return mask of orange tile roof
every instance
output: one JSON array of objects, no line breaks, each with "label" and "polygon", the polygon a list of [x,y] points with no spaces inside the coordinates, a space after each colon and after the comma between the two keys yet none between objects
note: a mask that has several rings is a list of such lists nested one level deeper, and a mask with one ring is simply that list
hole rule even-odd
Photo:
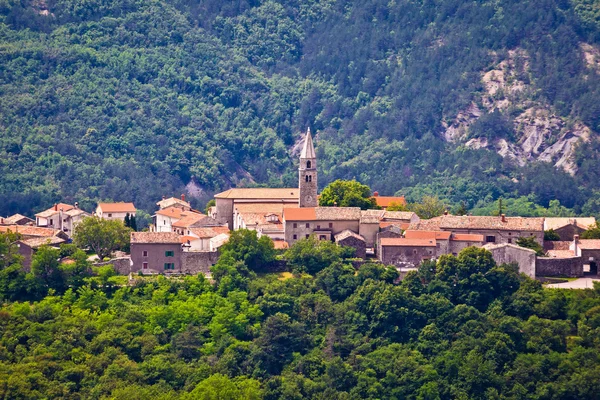
[{"label": "orange tile roof", "polygon": [[226,191],[219,193],[214,196],[216,198],[239,199],[290,199],[294,200],[299,198],[299,188],[233,188]]},{"label": "orange tile roof", "polygon": [[423,231],[407,230],[404,234],[406,239],[428,239],[445,240],[449,240],[452,234],[451,232],[443,231]]},{"label": "orange tile roof", "polygon": [[20,242],[31,248],[38,248],[43,245],[54,245],[61,244],[67,242],[64,239],[54,236],[50,237],[40,237],[24,240]]},{"label": "orange tile roof", "polygon": [[184,216],[186,212],[179,208],[175,207],[170,207],[168,208],[159,210],[154,214],[161,215],[172,218],[180,219]]},{"label": "orange tile roof", "polygon": [[180,238],[180,242],[183,244],[187,243],[188,241],[192,242],[191,241],[199,240],[200,238],[192,236],[181,236]]},{"label": "orange tile roof", "polygon": [[10,231],[14,233],[19,233],[25,236],[48,237],[52,237],[62,232],[56,229],[41,227],[31,226],[13,225],[8,226],[0,226],[0,232],[5,232]]},{"label": "orange tile roof", "polygon": [[286,208],[283,213],[283,217],[285,221],[311,221],[316,220],[316,215],[315,208]]},{"label": "orange tile roof", "polygon": [[206,217],[206,215],[204,214],[189,211],[181,214],[182,218],[176,222],[172,224],[173,227],[186,228]]},{"label": "orange tile roof", "polygon": [[288,242],[281,240],[274,240],[274,248],[279,250],[284,249],[288,249],[289,247],[289,246]]},{"label": "orange tile roof", "polygon": [[572,250],[547,250],[547,255],[552,258],[571,258],[576,257],[576,256]]},{"label": "orange tile roof", "polygon": [[381,246],[391,246],[414,247],[436,247],[437,243],[435,239],[417,239],[395,238],[381,238],[380,240]]},{"label": "orange tile roof", "polygon": [[115,203],[99,203],[97,208],[100,208],[103,213],[108,212],[124,212],[135,213],[136,209],[133,203],[129,202],[117,202]]},{"label": "orange tile roof", "polygon": [[165,244],[180,244],[180,235],[172,232],[132,232],[130,238],[130,243],[137,243],[144,244],[148,243]]},{"label": "orange tile roof", "polygon": [[392,203],[400,205],[406,205],[406,201],[404,197],[404,196],[395,197],[393,196],[380,196],[376,195],[378,196],[373,196],[376,200],[377,205],[383,208],[385,208],[389,207]]},{"label": "orange tile roof", "polygon": [[596,250],[600,249],[600,239],[580,239],[578,243],[578,247],[583,250]]},{"label": "orange tile roof", "polygon": [[483,235],[475,234],[467,234],[453,233],[450,239],[454,241],[458,241],[477,242],[482,242],[485,240],[484,239]]}]

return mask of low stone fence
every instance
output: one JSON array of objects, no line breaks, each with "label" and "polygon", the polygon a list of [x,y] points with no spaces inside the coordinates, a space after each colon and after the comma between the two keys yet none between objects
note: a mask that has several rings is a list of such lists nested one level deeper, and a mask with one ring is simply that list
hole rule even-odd
[{"label": "low stone fence", "polygon": [[113,265],[114,270],[120,275],[127,275],[130,273],[131,259],[130,257],[118,257],[120,258],[115,258],[108,261],[93,263],[92,265],[95,267],[105,266],[108,265]]},{"label": "low stone fence", "polygon": [[195,274],[202,273],[206,275],[210,273],[210,267],[216,263],[218,259],[219,255],[217,251],[211,252],[205,251],[200,252],[183,252],[181,255],[181,272],[188,274]]},{"label": "low stone fence", "polygon": [[536,264],[536,276],[541,277],[563,276],[566,277],[579,277],[583,276],[583,263],[581,257],[556,258],[544,257],[537,257]]}]

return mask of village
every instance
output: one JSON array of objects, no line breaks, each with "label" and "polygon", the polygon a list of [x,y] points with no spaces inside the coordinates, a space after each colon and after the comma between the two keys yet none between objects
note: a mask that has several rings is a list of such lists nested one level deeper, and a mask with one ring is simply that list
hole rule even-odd
[{"label": "village", "polygon": [[[103,264],[111,263],[119,274],[210,274],[210,268],[219,259],[219,248],[227,242],[232,231],[243,229],[254,231],[258,237],[270,237],[276,250],[284,251],[298,241],[312,236],[321,241],[328,241],[354,249],[354,260],[367,260],[393,266],[404,276],[426,260],[436,260],[445,255],[457,255],[463,249],[473,246],[488,249],[497,263],[517,263],[520,271],[530,277],[580,277],[597,275],[600,256],[600,240],[579,238],[585,231],[596,226],[596,218],[537,218],[497,216],[445,215],[422,220],[415,212],[387,210],[391,204],[405,204],[404,197],[379,196],[376,191],[373,196],[378,209],[361,210],[357,207],[319,207],[317,159],[311,134],[308,129],[300,156],[298,188],[233,188],[214,195],[215,205],[203,212],[193,209],[183,193],[180,197],[162,198],[157,204],[152,223],[146,231],[130,233],[130,253],[116,254],[111,260],[95,260]],[[17,243],[26,270],[30,267],[32,256],[41,245],[57,246],[71,241],[76,226],[84,219],[93,215],[102,219],[124,221],[128,227],[135,221],[136,209],[133,203],[99,203],[95,211],[91,214],[74,205],[59,203],[31,218],[17,214],[0,220],[0,231],[18,233],[21,238]],[[542,255],[531,248],[517,245],[523,239],[539,244],[543,250]],[[544,240],[547,231],[554,232],[554,240]]]}]

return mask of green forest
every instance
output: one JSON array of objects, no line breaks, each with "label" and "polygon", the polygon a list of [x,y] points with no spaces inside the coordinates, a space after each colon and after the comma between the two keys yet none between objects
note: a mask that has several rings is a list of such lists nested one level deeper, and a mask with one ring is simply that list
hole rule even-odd
[{"label": "green forest", "polygon": [[[576,213],[600,215],[600,157],[600,76],[588,70],[579,49],[579,43],[600,43],[600,3],[596,0],[503,0],[466,2],[458,0],[311,0],[307,1],[241,0],[0,0],[0,215],[37,212],[59,201],[75,203],[90,211],[98,200],[134,201],[138,208],[151,212],[160,196],[193,192],[196,207],[201,207],[215,192],[234,186],[296,186],[294,146],[308,126],[315,132],[322,187],[335,179],[356,179],[385,195],[402,194],[417,202],[425,195],[436,195],[453,205],[463,204],[467,209],[484,208],[501,197],[511,199],[526,197],[537,207],[548,207],[552,199]],[[522,78],[534,86],[536,99],[545,101],[560,117],[585,123],[592,131],[591,141],[577,149],[574,161],[579,170],[574,177],[542,162],[521,167],[495,153],[446,143],[440,136],[443,121],[453,118],[482,91],[481,74],[493,66],[492,52],[501,59],[517,47],[530,54],[530,72]],[[475,127],[486,137],[512,137],[506,116],[494,113]]]},{"label": "green forest", "polygon": [[[311,238],[301,240],[282,255],[277,255],[270,240],[247,231],[236,231],[213,270],[211,282],[202,275],[179,277],[138,277],[129,285],[104,266],[92,276],[84,253],[68,244],[58,250],[42,246],[34,256],[30,272],[23,271],[12,234],[0,236],[0,397],[14,399],[199,399],[204,400],[305,399],[596,399],[600,398],[600,289],[576,290],[543,289],[541,283],[519,274],[516,265],[496,265],[489,251],[469,247],[456,256],[442,256],[437,264],[426,262],[397,284],[397,270],[366,262],[358,271],[351,264],[349,249]],[[264,272],[276,257],[284,257],[293,273],[282,274]]]}]

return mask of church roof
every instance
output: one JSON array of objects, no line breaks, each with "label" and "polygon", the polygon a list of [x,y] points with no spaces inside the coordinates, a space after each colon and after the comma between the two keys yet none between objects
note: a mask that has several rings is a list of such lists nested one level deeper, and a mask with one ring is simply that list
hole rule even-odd
[{"label": "church roof", "polygon": [[300,158],[308,159],[312,159],[316,158],[316,154],[315,152],[311,134],[310,132],[310,128],[308,128],[303,148],[301,153]]},{"label": "church roof", "polygon": [[214,196],[215,198],[238,199],[270,199],[277,200],[298,199],[299,195],[299,188],[233,188],[223,192],[219,193]]}]

